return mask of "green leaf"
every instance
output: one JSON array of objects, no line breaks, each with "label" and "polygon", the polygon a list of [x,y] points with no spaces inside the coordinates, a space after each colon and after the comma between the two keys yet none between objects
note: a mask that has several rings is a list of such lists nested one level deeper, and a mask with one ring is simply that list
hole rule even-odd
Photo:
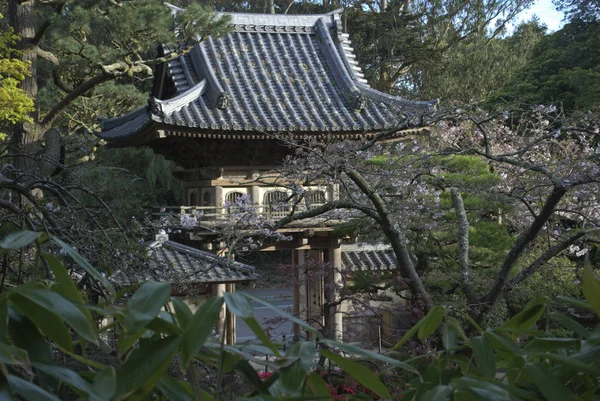
[{"label": "green leaf", "polygon": [[306,385],[312,394],[316,396],[320,399],[327,400],[331,400],[332,396],[325,382],[321,376],[313,373],[308,376],[306,380]]},{"label": "green leaf", "polygon": [[252,304],[245,295],[244,293],[240,292],[227,292],[224,296],[227,307],[230,311],[230,312],[239,317],[244,319],[252,317],[254,313],[254,308]]},{"label": "green leaf", "polygon": [[280,357],[281,355],[277,348],[270,339],[258,322],[254,317],[250,317],[250,318],[243,319],[248,326],[261,342],[264,345],[272,351],[276,356]]},{"label": "green leaf", "polygon": [[510,397],[510,392],[501,386],[483,379],[467,376],[463,376],[457,379],[453,379],[451,383],[456,389],[467,389],[476,395],[476,400],[480,400],[503,401],[516,399],[516,397]]},{"label": "green leaf", "polygon": [[0,248],[13,249],[17,249],[22,248],[32,243],[44,234],[43,232],[36,232],[25,230],[8,234],[0,243]]},{"label": "green leaf", "polygon": [[53,273],[58,284],[53,287],[54,290],[67,299],[76,304],[83,304],[84,302],[83,298],[75,283],[64,266],[56,256],[52,255],[43,255],[43,256]]},{"label": "green leaf", "polygon": [[475,361],[479,370],[483,376],[492,379],[496,376],[496,358],[494,354],[494,351],[488,339],[482,336],[481,336],[471,338],[471,347],[473,350],[473,354],[475,357]]},{"label": "green leaf", "polygon": [[418,332],[418,338],[422,340],[430,336],[436,331],[440,324],[445,314],[445,309],[443,306],[435,305],[424,318],[423,323],[420,328]]},{"label": "green leaf", "polygon": [[142,328],[134,333],[125,333],[124,331],[120,331],[118,347],[120,355],[122,354],[127,350],[133,346],[141,337],[147,331],[146,328]]},{"label": "green leaf", "polygon": [[34,363],[33,366],[39,371],[43,372],[76,389],[86,394],[92,394],[93,392],[92,388],[88,382],[77,373],[67,368],[52,364]]},{"label": "green leaf", "polygon": [[392,347],[392,350],[396,350],[398,349],[407,342],[419,331],[421,327],[424,323],[424,319],[421,319],[410,329],[406,332],[404,336]]},{"label": "green leaf", "polygon": [[125,328],[128,333],[133,333],[144,327],[158,315],[163,306],[167,301],[170,295],[171,288],[169,283],[162,282],[148,281],[138,288],[130,300],[127,305],[125,323]]},{"label": "green leaf", "polygon": [[544,312],[548,301],[548,297],[537,297],[528,302],[528,303],[521,312],[514,316],[501,327],[509,329],[529,329],[537,322]]},{"label": "green leaf", "polygon": [[458,329],[456,323],[451,321],[447,321],[444,325],[442,335],[442,341],[445,349],[448,350],[457,347],[457,339],[459,330]]},{"label": "green leaf", "polygon": [[[194,401],[192,394],[192,389],[190,384],[184,381],[179,381],[173,378],[168,376],[164,376],[157,385],[157,387],[166,398],[170,401]],[[204,401],[204,397],[201,398]]]},{"label": "green leaf", "polygon": [[495,356],[491,345],[488,339],[482,336],[478,336],[471,339],[471,345],[475,359],[475,361],[482,375],[488,378],[494,378],[496,374],[496,369]]},{"label": "green leaf", "polygon": [[184,330],[188,327],[187,326],[192,319],[193,318],[193,314],[187,305],[183,301],[176,297],[171,297],[170,300],[175,312],[175,316],[180,328]]},{"label": "green leaf", "polygon": [[301,362],[298,358],[295,358],[295,362],[287,366],[280,368],[279,371],[280,376],[279,381],[286,394],[295,395],[300,395],[300,390],[304,387],[306,375],[309,373],[303,366]]},{"label": "green leaf", "polygon": [[600,318],[600,279],[594,272],[591,265],[588,255],[586,258],[584,265],[582,283],[582,290],[585,298],[590,304],[593,309]]},{"label": "green leaf", "polygon": [[8,378],[3,372],[0,372],[0,400],[5,401],[13,401],[12,393],[9,385]]},{"label": "green leaf", "polygon": [[0,301],[0,341],[5,341],[7,331],[8,323],[8,300],[4,299]]},{"label": "green leaf", "polygon": [[14,290],[14,292],[26,298],[44,308],[49,312],[58,314],[63,319],[80,335],[86,340],[98,345],[97,335],[91,323],[83,312],[72,303],[57,293],[38,288],[31,288],[21,287]]},{"label": "green leaf", "polygon": [[21,397],[26,400],[31,401],[61,401],[57,397],[50,393],[33,383],[15,376],[10,375],[8,379],[11,389]]},{"label": "green leaf", "polygon": [[526,363],[524,367],[525,371],[533,380],[540,391],[548,401],[562,401],[571,400],[572,396],[569,390],[562,384],[560,379],[554,376],[544,367],[536,363]]},{"label": "green leaf", "polygon": [[121,399],[128,396],[148,383],[152,388],[164,374],[170,363],[178,346],[183,339],[180,337],[168,337],[153,341],[143,342],[140,346],[133,351],[127,360],[118,370],[116,376],[116,396]]},{"label": "green leaf", "polygon": [[19,348],[0,342],[0,362],[9,365],[17,364],[15,365],[23,364],[27,364],[29,361],[27,353],[24,349]]},{"label": "green leaf", "polygon": [[333,348],[340,349],[348,354],[362,356],[371,359],[379,360],[392,366],[419,375],[419,371],[408,363],[386,356],[386,355],[371,351],[367,349],[349,344],[342,343],[328,339],[323,339],[321,342]]},{"label": "green leaf", "polygon": [[557,296],[556,298],[572,305],[586,309],[594,310],[589,302],[583,299],[576,298],[565,296]]},{"label": "green leaf", "polygon": [[183,335],[182,352],[182,365],[186,368],[189,362],[200,350],[211,334],[219,317],[224,301],[222,297],[213,297],[202,303],[190,322],[187,327]]},{"label": "green leaf", "polygon": [[115,296],[115,292],[114,288],[104,276],[94,268],[91,264],[69,245],[60,239],[52,236],[52,240],[59,244],[71,258],[91,276],[96,280],[101,283],[104,288],[108,291],[111,296]]},{"label": "green leaf", "polygon": [[248,298],[267,307],[273,311],[278,315],[286,318],[293,323],[297,324],[303,329],[321,338],[321,333],[314,327],[300,319],[296,317],[265,301],[249,294],[245,293],[244,295]]},{"label": "green leaf", "polygon": [[239,360],[236,365],[237,369],[243,373],[251,383],[254,390],[261,394],[270,394],[267,385],[261,380],[256,371],[254,367],[246,360]]},{"label": "green leaf", "polygon": [[576,339],[566,338],[534,338],[526,344],[523,348],[528,352],[551,352],[564,349],[567,350],[575,346],[579,345],[580,340]]},{"label": "green leaf", "polygon": [[103,369],[97,373],[92,384],[92,394],[93,394],[90,398],[91,401],[101,401],[110,400],[116,392],[116,375],[115,370],[112,366],[108,366]]},{"label": "green leaf", "polygon": [[183,335],[183,330],[176,325],[160,317],[155,317],[151,322],[146,325],[146,328],[159,333],[171,335]]},{"label": "green leaf", "polygon": [[445,401],[449,399],[451,394],[453,390],[452,386],[446,385],[438,385],[426,392],[418,401]]},{"label": "green leaf", "polygon": [[365,366],[345,358],[325,349],[320,351],[322,355],[330,359],[347,373],[353,377],[361,384],[383,398],[389,399],[391,396],[388,390],[375,374]]},{"label": "green leaf", "polygon": [[26,351],[30,360],[33,361],[48,363],[52,363],[53,359],[51,350],[48,344],[44,338],[39,332],[38,329],[33,322],[24,316],[11,309],[8,329],[9,331],[10,337],[15,344]]},{"label": "green leaf", "polygon": [[[54,313],[23,296],[15,293],[10,298],[10,306],[31,320],[35,324],[34,329],[37,333],[38,328],[57,345],[67,350],[72,351],[72,337],[68,328],[64,323],[62,318]],[[11,338],[15,341],[19,341],[14,337],[11,333]]]},{"label": "green leaf", "polygon": [[520,347],[512,341],[504,336],[488,330],[483,333],[483,336],[489,340],[493,347],[502,351],[506,351],[512,353],[516,355],[520,355],[521,351]]},{"label": "green leaf", "polygon": [[550,313],[550,316],[560,323],[564,327],[572,331],[584,339],[590,338],[590,332],[582,325],[564,313],[555,311],[555,312]]},{"label": "green leaf", "polygon": [[535,357],[542,359],[542,360],[547,359],[553,360],[561,363],[565,366],[570,368],[578,372],[586,372],[597,377],[600,377],[600,369],[594,366],[595,358],[590,363],[586,363],[579,360],[572,356],[566,356],[556,353],[550,353],[542,352],[540,353],[535,353],[530,356]]}]

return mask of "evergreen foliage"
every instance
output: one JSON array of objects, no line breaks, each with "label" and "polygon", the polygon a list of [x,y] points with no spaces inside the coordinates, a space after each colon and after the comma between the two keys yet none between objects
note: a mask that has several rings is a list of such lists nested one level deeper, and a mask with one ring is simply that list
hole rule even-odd
[{"label": "evergreen foliage", "polygon": [[[28,113],[32,112],[34,103],[18,85],[28,74],[28,64],[14,57],[16,50],[14,46],[18,39],[10,29],[0,31],[0,141],[6,140],[7,132],[2,132],[8,124],[13,124],[29,120]],[[4,17],[0,14],[0,21]]]},{"label": "evergreen foliage", "polygon": [[568,112],[576,110],[585,111],[600,105],[600,21],[586,21],[579,19],[573,19],[560,30],[544,37],[536,46],[530,58],[520,71],[501,89],[493,95],[490,102],[497,105],[509,103],[544,104],[554,104]]}]

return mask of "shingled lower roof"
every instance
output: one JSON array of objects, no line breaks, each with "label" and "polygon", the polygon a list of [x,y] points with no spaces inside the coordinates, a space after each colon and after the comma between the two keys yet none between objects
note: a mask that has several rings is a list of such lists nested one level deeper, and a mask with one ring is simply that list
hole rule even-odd
[{"label": "shingled lower roof", "polygon": [[254,280],[258,278],[254,267],[237,262],[231,261],[208,252],[202,251],[176,242],[165,240],[167,241],[154,241],[148,245],[148,262],[145,268],[133,270],[121,270],[116,272],[110,277],[111,281],[119,285],[132,285],[150,280],[168,282],[178,285],[186,285],[202,283],[206,284],[213,283],[240,282]]},{"label": "shingled lower roof", "polygon": [[398,264],[394,253],[391,247],[386,245],[360,244],[342,245],[341,249],[342,255],[342,266],[353,271],[386,271],[398,269]]},{"label": "shingled lower roof", "polygon": [[[380,131],[392,128],[414,115],[426,112],[435,106],[435,102],[413,102],[377,91],[368,86],[358,66],[347,34],[342,33],[339,12],[318,15],[294,15],[230,14],[233,32],[220,38],[209,38],[196,46],[186,55],[170,61],[165,67],[176,94],[168,99],[150,98],[148,105],[126,116],[102,122],[102,131],[97,135],[110,142],[128,141],[153,124],[159,125],[163,136],[179,135],[183,132],[222,132],[225,136],[237,133],[262,133],[266,135],[277,133],[355,133]],[[164,54],[170,54],[170,47],[164,46]],[[155,92],[160,96],[164,83]]]}]

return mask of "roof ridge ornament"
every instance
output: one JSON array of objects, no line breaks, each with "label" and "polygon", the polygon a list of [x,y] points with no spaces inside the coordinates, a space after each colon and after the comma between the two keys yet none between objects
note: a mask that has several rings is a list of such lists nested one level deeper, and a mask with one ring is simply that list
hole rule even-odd
[{"label": "roof ridge ornament", "polygon": [[221,110],[225,109],[231,106],[232,100],[232,99],[228,92],[223,92],[218,96],[216,104],[216,107]]}]

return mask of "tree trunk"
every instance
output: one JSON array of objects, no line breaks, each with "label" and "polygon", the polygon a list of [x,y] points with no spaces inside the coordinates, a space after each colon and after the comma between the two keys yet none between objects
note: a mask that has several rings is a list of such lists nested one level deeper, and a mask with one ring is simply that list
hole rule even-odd
[{"label": "tree trunk", "polygon": [[[16,0],[9,0],[9,22],[14,31],[21,39],[16,48],[21,52],[19,56],[21,60],[29,63],[29,75],[21,83],[21,87],[30,98],[36,100],[38,92],[36,68],[36,61],[37,57],[36,46],[33,42],[35,35],[35,23],[34,6],[35,0],[22,1]],[[17,124],[13,133],[11,152],[14,156],[13,162],[16,169],[33,173],[39,167],[32,157],[38,154],[41,148],[41,142],[44,133],[37,123],[38,115],[36,103],[36,111],[30,114],[32,121]]]},{"label": "tree trunk", "polygon": [[13,132],[10,150],[15,168],[25,173],[29,177],[23,177],[24,182],[36,175],[49,175],[56,170],[56,163],[47,161],[51,158],[58,161],[60,157],[60,132],[56,130],[49,130],[46,124],[40,123],[37,102],[38,90],[36,65],[38,48],[35,25],[35,0],[9,0],[8,20],[15,33],[21,38],[16,47],[20,51],[19,58],[29,64],[29,74],[20,84],[26,95],[36,102],[35,111],[30,114],[31,121],[21,123],[16,125]]}]

